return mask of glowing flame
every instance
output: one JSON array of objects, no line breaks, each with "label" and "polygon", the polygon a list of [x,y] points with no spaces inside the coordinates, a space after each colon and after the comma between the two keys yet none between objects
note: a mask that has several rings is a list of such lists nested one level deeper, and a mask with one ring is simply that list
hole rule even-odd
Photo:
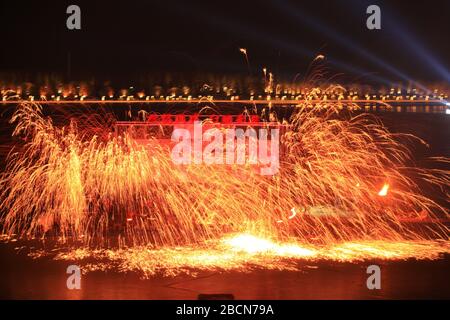
[{"label": "glowing flame", "polygon": [[387,196],[389,188],[389,184],[385,183],[382,188],[379,192],[378,195],[381,196]]},{"label": "glowing flame", "polygon": [[301,257],[312,256],[317,253],[313,250],[312,250],[298,246],[297,244],[279,244],[264,238],[257,237],[249,234],[241,234],[225,240],[224,239],[224,243],[229,246],[234,250],[241,251],[251,254],[273,254],[279,256]]}]

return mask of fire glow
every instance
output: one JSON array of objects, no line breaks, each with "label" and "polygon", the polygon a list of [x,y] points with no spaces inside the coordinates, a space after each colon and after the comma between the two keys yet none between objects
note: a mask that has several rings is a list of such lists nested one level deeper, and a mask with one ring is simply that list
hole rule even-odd
[{"label": "fire glow", "polygon": [[[193,163],[198,165],[203,163],[206,164],[226,165],[238,164],[242,165],[246,163],[261,165],[260,172],[263,175],[273,175],[277,173],[279,169],[279,139],[280,133],[278,128],[261,128],[257,131],[252,128],[247,128],[246,130],[235,128],[220,129],[216,127],[208,129],[203,132],[203,126],[201,122],[194,122],[194,125],[176,125],[173,131],[171,140],[176,143],[173,147],[171,153],[171,158],[175,164],[181,164],[185,165]],[[205,147],[204,142],[207,143]],[[248,148],[248,155],[246,155]]]},{"label": "fire glow", "polygon": [[382,188],[379,192],[378,195],[381,196],[387,196],[389,188],[389,184],[385,183]]},{"label": "fire glow", "polygon": [[[164,269],[173,274],[189,268],[208,269],[244,269],[252,265],[267,268],[290,268],[294,259],[350,261],[375,258],[386,259],[435,259],[448,251],[448,228],[441,222],[448,218],[447,209],[422,194],[418,182],[410,178],[410,173],[423,178],[421,182],[440,187],[449,185],[449,171],[407,167],[412,156],[409,150],[372,117],[364,114],[342,119],[337,117],[342,107],[330,102],[312,103],[307,99],[299,105],[289,121],[289,128],[280,138],[280,142],[287,151],[275,176],[263,176],[243,166],[230,166],[191,164],[181,167],[173,163],[170,154],[153,139],[154,147],[151,153],[127,135],[91,134],[94,127],[99,132],[108,132],[109,127],[99,122],[83,128],[74,118],[67,127],[58,127],[42,115],[41,106],[31,103],[22,103],[11,120],[17,125],[14,134],[27,140],[21,151],[10,154],[7,167],[1,178],[2,225],[6,236],[17,234],[19,238],[57,238],[67,247],[55,258],[78,259],[82,257],[107,258],[106,266],[98,263],[93,268],[116,266],[121,270],[139,270],[151,275]],[[432,224],[430,233],[421,232],[406,221],[422,218],[424,214]],[[448,159],[434,159],[448,164]]]}]

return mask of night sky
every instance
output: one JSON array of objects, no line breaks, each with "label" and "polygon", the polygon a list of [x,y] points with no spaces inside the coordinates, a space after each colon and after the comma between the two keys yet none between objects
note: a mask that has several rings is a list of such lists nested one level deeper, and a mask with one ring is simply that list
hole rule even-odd
[{"label": "night sky", "polygon": [[[167,71],[187,73],[200,72],[227,73],[246,73],[247,69],[244,57],[239,51],[240,47],[247,48],[253,72],[257,73],[264,66],[281,77],[289,77],[299,72],[304,72],[317,54],[324,54],[333,73],[342,73],[347,80],[363,79],[367,81],[403,81],[410,79],[429,81],[449,81],[449,64],[450,1],[377,1],[356,0],[336,1],[323,0],[305,1],[179,1],[165,0],[157,2],[147,1],[10,1],[0,0],[0,25],[2,33],[2,48],[0,52],[0,72],[32,75],[38,73],[67,73],[68,55],[70,51],[72,78],[94,77],[132,79],[138,74]],[[66,7],[71,4],[80,5],[82,13],[82,31],[69,31],[66,27]],[[382,11],[382,30],[369,31],[366,27],[366,7],[371,4],[378,4]]]}]

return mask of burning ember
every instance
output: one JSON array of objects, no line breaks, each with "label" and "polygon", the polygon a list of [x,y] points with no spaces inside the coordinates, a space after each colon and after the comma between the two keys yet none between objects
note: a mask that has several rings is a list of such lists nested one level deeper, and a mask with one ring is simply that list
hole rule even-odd
[{"label": "burning ember", "polygon": [[[120,270],[139,270],[148,275],[163,271],[171,274],[190,269],[227,269],[257,266],[265,268],[292,268],[293,259],[351,261],[374,258],[387,259],[425,258],[434,260],[441,253],[449,252],[448,229],[443,223],[449,217],[446,209],[421,193],[422,185],[449,186],[449,172],[410,167],[411,153],[397,138],[411,137],[391,134],[372,116],[363,114],[344,119],[339,114],[343,106],[327,102],[311,104],[306,99],[291,117],[289,130],[282,135],[280,143],[286,151],[275,176],[262,176],[244,166],[199,165],[195,164],[180,166],[171,162],[170,153],[155,140],[151,153],[127,135],[116,137],[112,134],[96,134],[102,127],[106,133],[110,128],[100,123],[84,129],[75,119],[68,126],[59,128],[41,114],[41,106],[31,103],[22,103],[11,120],[17,124],[14,133],[27,141],[21,150],[10,155],[7,167],[0,180],[3,231],[8,236],[16,234],[21,238],[58,238],[64,247],[54,258],[74,260],[98,258],[99,263],[89,265],[93,269],[116,267]],[[432,224],[425,233],[409,222],[423,217],[424,211]],[[411,176],[422,177],[422,181],[413,180]],[[449,159],[435,159],[445,163]]]},{"label": "burning ember", "polygon": [[284,270],[295,271],[325,260],[339,262],[358,262],[372,259],[387,260],[426,259],[434,260],[440,258],[442,254],[450,252],[450,247],[447,241],[384,241],[380,240],[343,242],[327,245],[314,245],[291,242],[278,243],[271,240],[257,237],[250,234],[239,234],[226,237],[219,240],[209,241],[201,245],[177,247],[169,247],[156,249],[148,246],[135,246],[117,249],[90,249],[85,247],[65,248],[60,248],[51,252],[47,251],[36,251],[30,254],[33,258],[51,257],[56,260],[74,261],[81,266],[84,272],[115,270],[122,272],[137,272],[143,279],[158,275],[169,276],[175,276],[181,274],[189,274],[193,275],[201,271],[224,271],[239,270],[245,272],[257,269]]},{"label": "burning ember", "polygon": [[389,184],[385,183],[382,188],[378,194],[379,196],[383,196],[383,197],[387,195],[388,193],[389,188]]}]

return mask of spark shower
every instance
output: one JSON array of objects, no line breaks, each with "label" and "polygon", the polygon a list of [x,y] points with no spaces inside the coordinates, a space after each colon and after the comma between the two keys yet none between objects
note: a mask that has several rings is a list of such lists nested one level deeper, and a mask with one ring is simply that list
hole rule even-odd
[{"label": "spark shower", "polygon": [[[403,259],[408,257],[434,259],[449,250],[447,226],[441,222],[449,217],[445,208],[420,192],[427,185],[443,188],[449,183],[449,171],[437,169],[424,169],[411,165],[411,151],[399,140],[423,144],[419,138],[409,135],[390,133],[374,115],[358,114],[343,110],[341,104],[326,101],[311,103],[307,98],[296,107],[285,133],[280,136],[280,144],[287,150],[276,175],[264,176],[249,169],[249,165],[211,165],[193,163],[181,166],[174,164],[169,151],[154,138],[149,139],[146,147],[125,133],[117,136],[110,131],[109,123],[91,122],[87,126],[72,116],[69,124],[59,127],[42,114],[42,107],[35,103],[21,103],[10,121],[16,125],[13,135],[24,139],[25,145],[9,155],[7,166],[1,177],[4,234],[8,237],[57,239],[59,252],[54,259],[84,259],[97,256],[103,268],[136,269],[146,276],[157,273],[174,274],[192,269],[251,269],[253,265],[265,268],[290,268],[289,259],[324,259],[350,261],[368,258]],[[425,221],[430,225],[424,230],[417,227],[414,221]],[[448,163],[447,158],[433,158],[435,163]],[[47,255],[46,251],[38,251],[35,256]],[[91,263],[90,268],[94,270],[101,266]]]}]

